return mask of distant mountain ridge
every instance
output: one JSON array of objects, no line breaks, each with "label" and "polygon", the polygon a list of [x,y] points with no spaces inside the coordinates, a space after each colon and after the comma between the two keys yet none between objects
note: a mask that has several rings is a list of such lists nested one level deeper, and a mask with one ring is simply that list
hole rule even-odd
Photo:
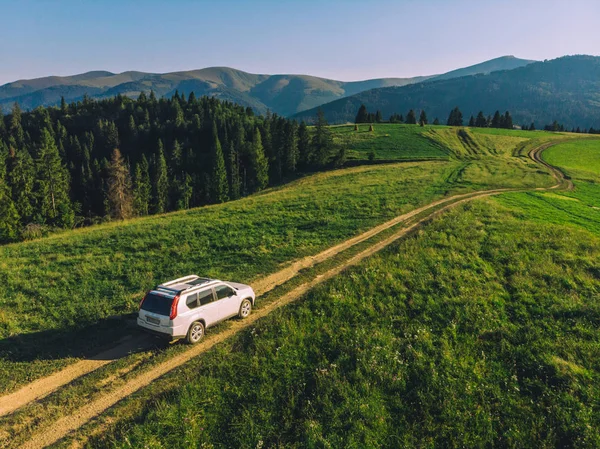
[{"label": "distant mountain ridge", "polygon": [[[343,123],[353,121],[362,103],[372,112],[380,110],[385,120],[393,113],[407,114],[408,109],[425,110],[430,120],[438,117],[445,124],[450,110],[457,106],[461,109],[466,125],[471,115],[476,116],[481,109],[485,114],[493,114],[495,110],[510,111],[516,124],[529,124],[533,121],[539,127],[555,120],[568,127],[600,128],[600,57],[580,55],[564,57],[548,61],[532,63],[515,69],[448,79],[433,79],[428,82],[399,87],[392,87],[373,89],[320,106],[331,123]],[[296,113],[295,118],[310,121],[316,114],[316,109]]]},{"label": "distant mountain ridge", "polygon": [[211,67],[203,69],[159,74],[131,71],[116,74],[108,71],[94,71],[71,76],[53,76],[28,80],[20,80],[0,86],[0,105],[6,113],[16,101],[24,109],[29,110],[39,106],[57,105],[63,96],[67,102],[80,100],[85,94],[94,98],[103,98],[119,95],[136,97],[142,92],[154,91],[157,96],[170,96],[177,90],[188,94],[193,91],[197,96],[207,95],[253,107],[259,114],[270,110],[284,117],[372,89],[421,83],[434,80],[514,68],[529,64],[533,61],[507,56],[439,75],[422,76],[410,78],[385,78],[346,82],[305,75],[275,75],[253,74],[226,67]]}]

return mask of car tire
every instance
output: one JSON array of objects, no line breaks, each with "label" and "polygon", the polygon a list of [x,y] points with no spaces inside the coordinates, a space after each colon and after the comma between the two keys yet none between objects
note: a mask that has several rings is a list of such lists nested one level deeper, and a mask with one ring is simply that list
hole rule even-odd
[{"label": "car tire", "polygon": [[252,302],[248,299],[244,299],[241,304],[238,316],[242,319],[246,318],[250,315],[252,308]]},{"label": "car tire", "polygon": [[186,342],[190,344],[195,344],[199,342],[204,337],[205,333],[205,327],[203,323],[199,321],[195,321],[190,327],[187,334],[186,338]]}]

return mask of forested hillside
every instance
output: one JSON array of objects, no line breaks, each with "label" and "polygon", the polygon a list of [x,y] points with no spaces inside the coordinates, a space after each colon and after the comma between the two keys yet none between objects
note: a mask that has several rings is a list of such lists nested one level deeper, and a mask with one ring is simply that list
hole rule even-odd
[{"label": "forested hillside", "polygon": [[53,227],[70,228],[114,218],[121,219],[222,202],[255,192],[294,174],[298,168],[318,168],[330,162],[331,139],[325,127],[320,127],[316,134],[310,136],[306,126],[275,115],[255,116],[252,109],[206,97],[198,99],[192,94],[187,98],[176,93],[171,99],[158,99],[153,95],[141,94],[136,101],[121,96],[99,101],[87,99],[70,105],[63,101],[60,107],[39,108],[24,114],[16,104],[11,114],[0,118],[0,241],[4,242],[40,236]]},{"label": "forested hillside", "polygon": [[[428,117],[444,120],[452,108],[459,107],[465,117],[476,116],[481,109],[486,116],[498,111],[511,111],[515,123],[535,123],[539,127],[557,121],[567,127],[600,128],[600,58],[589,56],[571,56],[543,62],[533,63],[513,70],[492,72],[486,75],[467,76],[446,80],[414,84],[409,86],[374,89],[326,104],[322,108],[327,119],[333,123],[343,123],[353,121],[361,104],[365,105],[370,112],[380,110],[385,120],[395,113],[405,114],[411,109],[418,111],[425,110]],[[310,119],[316,110],[308,110],[294,116],[299,119]]]}]

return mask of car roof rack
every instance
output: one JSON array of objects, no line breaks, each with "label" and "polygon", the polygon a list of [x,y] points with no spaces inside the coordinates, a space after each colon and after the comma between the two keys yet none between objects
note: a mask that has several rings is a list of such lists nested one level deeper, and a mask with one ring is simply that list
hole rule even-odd
[{"label": "car roof rack", "polygon": [[175,295],[186,291],[195,289],[219,281],[215,279],[200,277],[196,275],[191,275],[166,282],[157,286],[154,290],[157,291]]}]

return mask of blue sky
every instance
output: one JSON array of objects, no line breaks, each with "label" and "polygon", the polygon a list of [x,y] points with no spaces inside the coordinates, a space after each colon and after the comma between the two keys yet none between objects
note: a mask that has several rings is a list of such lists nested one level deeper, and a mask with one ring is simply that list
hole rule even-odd
[{"label": "blue sky", "polygon": [[549,59],[567,54],[600,54],[600,0],[502,0],[438,0],[354,1],[312,0],[246,1],[224,0],[219,1],[87,0],[19,0],[1,2],[0,35],[0,84],[23,78],[80,73],[91,70],[165,72],[215,66],[229,66],[255,73],[303,73],[343,80],[351,80],[392,76],[400,77],[440,73],[507,54],[529,59]]}]

